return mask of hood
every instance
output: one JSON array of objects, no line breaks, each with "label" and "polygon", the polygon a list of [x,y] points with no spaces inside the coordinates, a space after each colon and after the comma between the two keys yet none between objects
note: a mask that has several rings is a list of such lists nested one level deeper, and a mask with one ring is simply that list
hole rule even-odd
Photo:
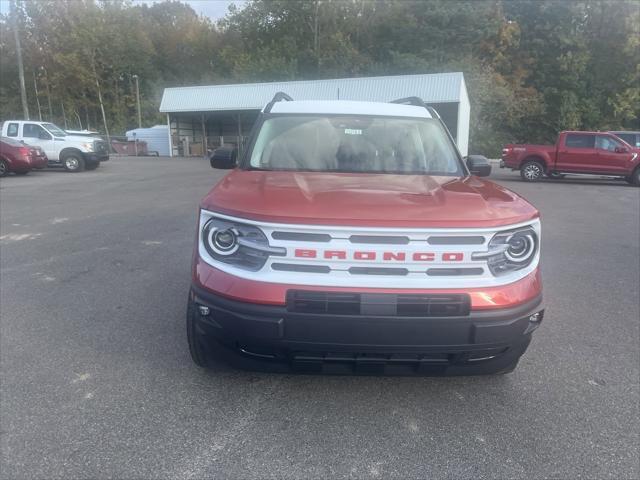
[{"label": "hood", "polygon": [[202,201],[201,206],[208,210],[248,219],[278,223],[296,223],[300,224],[413,228],[424,227],[489,227],[519,223],[538,217],[537,210],[516,194],[494,183],[475,177],[341,173],[234,170],[219,182]]},{"label": "hood", "polygon": [[95,140],[103,140],[99,137],[91,136],[85,136],[68,134],[64,137],[58,137],[60,138],[64,138],[65,141],[73,142],[78,143],[90,143],[94,141]]}]

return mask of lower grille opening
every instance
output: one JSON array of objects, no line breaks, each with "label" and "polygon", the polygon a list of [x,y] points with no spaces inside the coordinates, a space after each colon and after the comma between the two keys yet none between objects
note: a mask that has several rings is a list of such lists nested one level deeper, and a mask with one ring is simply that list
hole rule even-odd
[{"label": "lower grille opening", "polygon": [[495,359],[507,352],[507,348],[482,351],[463,352],[390,353],[371,353],[349,352],[345,353],[333,352],[292,352],[287,359],[296,370],[316,372],[329,371],[383,373],[403,373],[441,371],[449,366],[478,364]]},{"label": "lower grille opening", "polygon": [[399,316],[461,316],[468,315],[470,311],[470,297],[465,294],[461,295],[398,295],[397,302],[397,311]]},{"label": "lower grille opening", "polygon": [[327,314],[358,315],[360,312],[360,295],[348,293],[333,293],[329,298],[325,292],[294,292],[288,295],[287,305],[290,311],[302,313],[314,313]]},{"label": "lower grille opening", "polygon": [[289,365],[293,370],[308,373],[336,373],[351,374],[355,373],[386,374],[399,374],[444,373],[448,367],[454,366],[477,365],[496,360],[509,351],[508,347],[486,349],[466,351],[448,351],[400,352],[388,353],[384,352],[334,351],[301,351],[236,344],[235,347],[241,355],[260,361],[273,362]]},{"label": "lower grille opening", "polygon": [[287,311],[299,313],[345,315],[361,315],[374,316],[378,315],[391,316],[436,317],[442,317],[465,316],[469,315],[471,305],[470,298],[467,294],[452,294],[448,295],[432,294],[365,294],[341,292],[323,292],[296,290],[289,290],[287,294]]}]

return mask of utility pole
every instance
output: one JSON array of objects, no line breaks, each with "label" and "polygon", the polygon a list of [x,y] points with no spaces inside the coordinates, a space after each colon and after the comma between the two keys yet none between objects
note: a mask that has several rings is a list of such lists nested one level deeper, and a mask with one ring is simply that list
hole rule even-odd
[{"label": "utility pole", "polygon": [[27,101],[24,75],[24,71],[22,59],[22,55],[19,34],[19,26],[17,6],[17,0],[11,0],[10,5],[10,11],[13,22],[14,35],[16,46],[16,52],[19,75],[21,94],[21,100],[23,111],[23,115],[26,121],[30,119]]},{"label": "utility pole", "polygon": [[34,88],[36,100],[36,105],[37,103],[39,121],[42,121],[42,116],[40,103],[39,98],[39,94],[37,84],[36,73],[34,69],[33,74]]},{"label": "utility pole", "polygon": [[106,114],[105,111],[104,106],[99,79],[95,63],[95,52],[93,52],[92,63],[93,72],[98,94],[98,98],[102,115],[108,145],[111,146],[111,141],[107,124]]},{"label": "utility pole", "polygon": [[81,118],[77,110],[74,110],[74,112],[79,124],[79,129],[82,130],[83,130],[83,128]]},{"label": "utility pole", "polygon": [[63,101],[61,101],[61,107],[63,118],[65,131],[66,130],[68,129],[67,123],[67,119],[66,115]]},{"label": "utility pole", "polygon": [[138,128],[142,128],[141,125],[141,107],[140,103],[139,86],[139,78],[137,74],[134,74],[133,77],[135,79],[136,91],[137,114],[138,116]]}]

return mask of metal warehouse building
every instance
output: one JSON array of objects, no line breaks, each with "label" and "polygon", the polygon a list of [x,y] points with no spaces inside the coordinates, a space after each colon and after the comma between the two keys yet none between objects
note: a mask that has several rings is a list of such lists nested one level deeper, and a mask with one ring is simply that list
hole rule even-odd
[{"label": "metal warehouse building", "polygon": [[470,106],[463,73],[450,73],[370,77],[304,81],[165,88],[159,111],[167,114],[167,123],[169,127],[170,156],[202,156],[206,151],[224,145],[237,145],[241,147],[260,111],[273,97],[276,92],[285,92],[296,100],[345,100],[386,102],[403,97],[417,96],[436,109],[449,129],[463,155],[468,153]]}]

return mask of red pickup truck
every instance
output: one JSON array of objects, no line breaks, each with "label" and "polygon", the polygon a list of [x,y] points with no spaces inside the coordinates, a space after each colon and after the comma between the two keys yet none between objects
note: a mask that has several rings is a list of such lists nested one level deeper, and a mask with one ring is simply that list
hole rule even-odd
[{"label": "red pickup truck", "polygon": [[604,132],[565,131],[560,133],[556,145],[507,144],[503,149],[501,167],[519,170],[523,180],[531,182],[539,180],[545,175],[551,178],[560,178],[567,174],[586,174],[622,177],[629,183],[640,186],[640,149],[633,147],[615,135]]}]

